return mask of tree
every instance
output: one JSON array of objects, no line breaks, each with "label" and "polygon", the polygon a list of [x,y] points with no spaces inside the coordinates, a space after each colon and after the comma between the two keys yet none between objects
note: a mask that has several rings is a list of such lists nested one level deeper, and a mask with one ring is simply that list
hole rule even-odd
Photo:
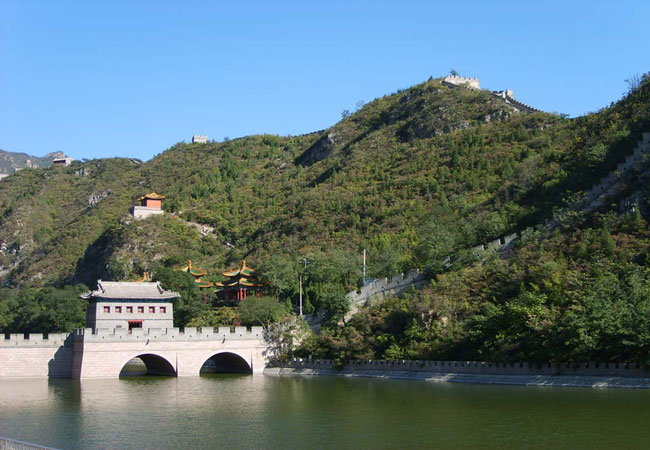
[{"label": "tree", "polygon": [[87,291],[87,287],[83,285],[67,286],[61,289],[49,287],[45,288],[31,288],[18,290],[10,293],[9,290],[2,290],[0,297],[0,330],[7,332],[42,332],[46,333],[55,332],[72,332],[74,328],[84,327],[86,303],[78,296],[83,292]]},{"label": "tree", "polygon": [[174,314],[174,326],[184,326],[190,322],[193,318],[198,317],[208,309],[209,305],[203,300],[203,296],[196,284],[194,278],[189,274],[185,272],[176,271],[170,268],[162,267],[156,270],[153,277],[154,281],[160,281],[163,288],[180,293],[180,298],[173,300]]},{"label": "tree", "polygon": [[305,321],[292,315],[286,316],[281,320],[273,323],[266,327],[264,331],[265,342],[267,343],[267,355],[271,361],[283,360],[292,357],[296,344],[302,342],[305,338],[311,334],[311,330]]},{"label": "tree", "polygon": [[427,271],[432,272],[437,272],[441,271],[444,265],[444,258],[451,253],[460,239],[458,228],[450,220],[448,223],[441,210],[441,214],[437,214],[433,217],[425,222],[420,228],[418,234],[418,239],[415,250],[416,263]]},{"label": "tree", "polygon": [[332,322],[338,321],[350,308],[345,294],[356,286],[361,274],[359,262],[351,254],[338,250],[327,253],[314,253],[307,256],[310,263],[305,270],[303,281],[307,311],[314,310],[323,310],[326,314],[327,319]]},{"label": "tree", "polygon": [[295,259],[283,254],[273,254],[262,261],[258,268],[260,273],[260,277],[267,285],[267,292],[271,295],[283,300],[288,300],[295,299],[298,294],[298,280],[299,270],[298,263]]},{"label": "tree", "polygon": [[288,314],[288,310],[286,306],[278,302],[277,298],[271,297],[248,297],[241,301],[238,308],[243,325],[248,326],[261,326],[268,328],[271,323],[279,321]]},{"label": "tree", "polygon": [[186,324],[186,326],[193,327],[212,327],[223,326],[227,327],[232,326],[237,326],[241,325],[241,318],[237,308],[227,307],[221,307],[210,310],[202,311],[199,315],[192,317]]}]

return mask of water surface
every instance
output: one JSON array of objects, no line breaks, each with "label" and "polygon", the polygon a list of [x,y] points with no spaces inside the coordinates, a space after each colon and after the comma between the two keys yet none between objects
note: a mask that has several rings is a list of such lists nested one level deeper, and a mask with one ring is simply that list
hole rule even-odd
[{"label": "water surface", "polygon": [[96,449],[119,448],[147,449],[272,448],[344,448],[527,449],[547,448],[560,449],[645,449],[650,447],[650,390],[604,390],[585,388],[565,388],[439,384],[422,381],[387,380],[329,377],[276,377],[260,375],[210,375],[194,378],[135,377],[103,380],[0,380],[0,435],[64,449]]}]

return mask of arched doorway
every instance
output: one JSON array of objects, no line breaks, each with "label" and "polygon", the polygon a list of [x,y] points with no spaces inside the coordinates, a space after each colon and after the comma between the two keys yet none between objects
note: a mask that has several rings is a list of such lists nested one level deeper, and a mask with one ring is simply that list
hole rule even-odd
[{"label": "arched doorway", "polygon": [[221,373],[245,373],[249,374],[252,373],[252,369],[248,362],[242,357],[234,353],[226,352],[222,352],[212,356],[206,360],[200,370],[200,374]]},{"label": "arched doorway", "polygon": [[172,364],[166,359],[161,356],[153,354],[142,354],[131,359],[123,366],[119,375],[121,377],[150,375],[163,376],[176,376],[176,372]]}]

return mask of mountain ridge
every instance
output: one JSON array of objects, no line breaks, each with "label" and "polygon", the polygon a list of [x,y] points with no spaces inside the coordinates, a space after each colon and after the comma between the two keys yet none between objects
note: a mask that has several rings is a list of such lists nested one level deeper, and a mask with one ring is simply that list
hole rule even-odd
[{"label": "mountain ridge", "polygon": [[[296,355],[336,359],[409,359],[535,361],[635,361],[650,366],[648,331],[650,320],[650,228],[648,224],[650,169],[643,133],[650,131],[650,78],[645,76],[641,83],[607,108],[574,119],[532,110],[524,112],[488,91],[445,86],[439,78],[375,99],[324,131],[298,136],[255,135],[221,143],[177,144],[144,163],[125,158],[80,161],[54,169],[24,169],[0,184],[0,282],[6,287],[0,296],[0,328],[21,331],[34,327],[43,291],[71,295],[71,284],[93,284],[96,279],[133,280],[146,271],[169,288],[183,292],[182,302],[174,306],[179,326],[233,325],[238,320],[236,308],[208,309],[218,304],[210,290],[199,292],[192,279],[174,270],[190,260],[207,272],[206,281],[221,281],[221,272],[240,264],[243,258],[263,276],[268,294],[294,306],[299,298],[297,275],[302,274],[304,311],[325,317],[321,334],[307,337]],[[342,326],[336,326],[351,306],[346,294],[362,285],[361,253],[368,254],[365,278],[381,278],[420,267],[425,273],[420,290],[363,307]],[[164,215],[136,221],[128,212],[138,197],[152,191],[166,195]],[[505,252],[493,250],[508,241]]]},{"label": "mountain ridge", "polygon": [[68,156],[60,151],[51,152],[41,157],[35,156],[20,152],[12,152],[0,149],[0,174],[10,175],[16,172],[16,169],[33,168],[46,168],[50,166],[54,159],[65,158]]}]

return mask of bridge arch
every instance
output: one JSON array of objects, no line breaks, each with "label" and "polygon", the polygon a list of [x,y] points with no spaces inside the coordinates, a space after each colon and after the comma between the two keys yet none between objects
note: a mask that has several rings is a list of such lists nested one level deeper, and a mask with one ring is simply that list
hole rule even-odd
[{"label": "bridge arch", "polygon": [[[154,353],[140,353],[132,356],[121,364],[120,369],[119,376],[140,375],[176,376],[177,376],[176,370],[173,363],[166,357],[160,354]],[[138,362],[133,363],[134,360],[140,360],[142,364],[138,367]],[[143,363],[144,368],[141,367]]]},{"label": "bridge arch", "polygon": [[253,369],[251,363],[246,356],[243,355],[236,351],[223,350],[214,353],[206,358],[199,370],[199,374],[214,373],[253,373]]}]

